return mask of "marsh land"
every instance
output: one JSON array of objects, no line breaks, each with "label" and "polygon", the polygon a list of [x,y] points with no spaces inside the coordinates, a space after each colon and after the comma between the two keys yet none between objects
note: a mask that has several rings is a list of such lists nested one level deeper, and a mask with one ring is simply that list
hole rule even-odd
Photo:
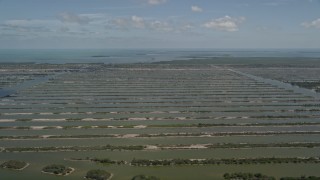
[{"label": "marsh land", "polygon": [[[87,172],[94,169],[90,174],[106,172],[106,178],[117,180],[148,177],[159,179],[229,179],[235,176],[271,177],[278,179],[285,177],[320,177],[320,96],[319,92],[320,72],[320,58],[264,58],[243,57],[239,58],[227,57],[212,58],[208,57],[194,58],[190,57],[189,60],[165,61],[154,63],[110,64],[71,64],[4,63],[0,65],[0,164],[13,160],[28,163],[28,167],[19,171],[13,171],[5,168],[0,169],[1,179],[80,179],[85,177]],[[59,165],[58,169],[69,176],[56,176],[40,172],[49,164]],[[65,172],[65,167],[75,168],[72,173]],[[56,171],[50,167],[50,171]]]}]

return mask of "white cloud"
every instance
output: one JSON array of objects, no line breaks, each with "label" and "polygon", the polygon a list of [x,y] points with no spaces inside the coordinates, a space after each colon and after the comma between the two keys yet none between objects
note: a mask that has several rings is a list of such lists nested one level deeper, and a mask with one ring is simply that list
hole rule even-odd
[{"label": "white cloud", "polygon": [[30,38],[39,37],[43,37],[47,38],[51,37],[82,36],[80,37],[87,36],[91,36],[95,31],[99,31],[99,27],[101,29],[104,27],[89,26],[85,28],[79,24],[75,23],[64,23],[59,20],[55,19],[32,19],[30,20],[24,19],[20,20],[10,20],[6,21],[2,24],[0,24],[0,31],[7,32],[12,34],[19,35]]},{"label": "white cloud", "polygon": [[225,16],[225,17],[214,19],[210,21],[205,23],[203,26],[210,29],[225,31],[231,32],[238,31],[239,29],[239,25],[243,23],[245,20],[245,18],[244,17],[234,18],[229,16]]},{"label": "white cloud", "polygon": [[131,31],[139,31],[142,33],[189,33],[195,28],[195,24],[188,22],[175,21],[171,19],[163,19],[135,16],[137,15],[131,16],[116,17],[106,14],[75,14],[66,13],[62,14],[59,14],[62,19],[26,19],[8,20],[0,24],[0,33],[24,37],[36,37],[51,38],[58,37],[87,38],[106,37],[111,35],[118,35],[127,34]]},{"label": "white cloud", "polygon": [[310,22],[306,22],[302,23],[302,27],[303,26],[306,28],[319,28],[320,30],[320,18],[319,18],[315,20]]},{"label": "white cloud", "polygon": [[198,6],[191,6],[192,13],[193,12],[203,12],[203,9]]},{"label": "white cloud", "polygon": [[278,6],[281,4],[278,2],[266,2],[268,3],[263,3],[263,5],[270,6]]},{"label": "white cloud", "polygon": [[148,26],[151,30],[153,30],[163,32],[170,32],[174,30],[174,29],[168,22],[155,20],[156,21],[151,21]]},{"label": "white cloud", "polygon": [[119,29],[123,30],[140,29],[144,29],[152,31],[163,32],[173,32],[176,28],[171,25],[173,24],[166,21],[163,21],[155,19],[146,19],[142,17],[136,16],[132,16],[131,18],[125,17],[118,18],[114,18],[106,23],[107,24],[106,27],[108,29]]},{"label": "white cloud", "polygon": [[146,20],[144,18],[136,16],[133,16],[129,17],[110,17],[104,21],[99,24],[104,24],[105,28],[109,30],[125,30],[127,31],[131,29],[145,29],[146,24]]},{"label": "white cloud", "polygon": [[55,30],[55,29],[61,22],[57,20],[41,20],[33,19],[29,20],[25,19],[20,19],[15,20],[8,20],[6,21],[2,24],[0,24],[0,32],[12,35],[12,37],[20,37],[23,39],[28,39],[41,36],[43,37],[47,37],[47,35],[52,34]]},{"label": "white cloud", "polygon": [[1,24],[2,28],[3,29],[12,33],[18,32],[21,33],[44,33],[53,31],[51,30],[53,29],[60,24],[60,22],[56,20],[35,20],[37,19],[31,20],[27,20],[23,19],[21,20],[8,20]]},{"label": "white cloud", "polygon": [[65,23],[69,23],[84,24],[88,24],[91,20],[90,18],[86,16],[82,16],[77,14],[67,12],[63,12],[63,13],[58,14],[58,16],[57,16],[60,21]]},{"label": "white cloud", "polygon": [[151,5],[157,5],[162,4],[167,2],[167,0],[147,0],[147,3]]},{"label": "white cloud", "polygon": [[180,27],[180,31],[188,31],[194,28],[194,26],[190,24],[186,24]]},{"label": "white cloud", "polygon": [[116,18],[112,19],[106,23],[106,28],[110,29],[114,29],[114,28],[118,29],[122,29],[122,30],[126,29],[127,30],[129,28],[130,24],[130,19],[126,18]]},{"label": "white cloud", "polygon": [[136,16],[132,16],[131,18],[132,22],[132,25],[137,28],[144,28],[145,26],[145,20],[141,17]]}]

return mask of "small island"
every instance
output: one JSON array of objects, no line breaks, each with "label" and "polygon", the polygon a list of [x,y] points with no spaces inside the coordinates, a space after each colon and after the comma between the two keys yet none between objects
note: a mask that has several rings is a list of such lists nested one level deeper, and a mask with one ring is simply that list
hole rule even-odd
[{"label": "small island", "polygon": [[42,171],[44,173],[52,174],[53,175],[57,175],[66,176],[70,174],[74,171],[74,168],[63,166],[65,165],[60,165],[52,164],[54,165],[49,165],[43,168]]},{"label": "small island", "polygon": [[160,180],[160,179],[154,176],[139,175],[135,176],[131,179],[134,180]]},{"label": "small island", "polygon": [[11,161],[7,161],[1,164],[0,167],[1,168],[15,170],[22,170],[29,166],[29,164],[25,162],[13,160],[9,160]]},{"label": "small island", "polygon": [[111,179],[113,175],[110,173],[106,171],[97,169],[92,170],[88,171],[85,177],[86,179],[97,180],[107,180]]},{"label": "small island", "polygon": [[260,173],[243,173],[239,172],[241,173],[225,173],[223,177],[224,177],[225,180],[232,180],[236,179],[241,180],[275,180],[275,177],[264,175]]}]

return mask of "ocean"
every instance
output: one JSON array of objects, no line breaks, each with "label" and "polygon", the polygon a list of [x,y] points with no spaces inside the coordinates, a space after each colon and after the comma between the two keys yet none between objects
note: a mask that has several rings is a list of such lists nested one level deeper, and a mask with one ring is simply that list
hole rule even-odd
[{"label": "ocean", "polygon": [[195,58],[226,57],[303,57],[320,58],[320,49],[288,49],[284,50],[272,49],[218,49],[8,49],[10,50],[0,49],[0,63],[49,63],[53,64],[76,63],[104,63],[108,64],[127,63],[149,63],[161,61],[180,60],[185,60]]}]

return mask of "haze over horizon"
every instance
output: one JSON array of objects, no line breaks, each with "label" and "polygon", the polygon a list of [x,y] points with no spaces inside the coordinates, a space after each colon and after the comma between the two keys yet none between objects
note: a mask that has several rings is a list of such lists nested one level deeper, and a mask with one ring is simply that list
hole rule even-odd
[{"label": "haze over horizon", "polygon": [[320,48],[320,0],[315,0],[202,0],[127,0],[123,1],[111,0],[57,0],[53,1],[47,0],[0,0],[0,49],[41,48],[151,48]]}]

